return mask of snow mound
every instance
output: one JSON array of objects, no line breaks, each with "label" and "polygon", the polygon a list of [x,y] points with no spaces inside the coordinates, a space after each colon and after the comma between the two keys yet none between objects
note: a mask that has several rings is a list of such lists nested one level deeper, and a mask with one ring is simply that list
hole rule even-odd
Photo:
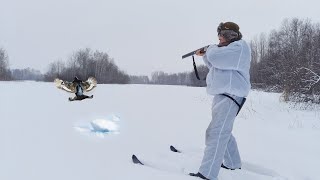
[{"label": "snow mound", "polygon": [[118,116],[112,115],[104,119],[102,118],[97,119],[93,120],[88,123],[79,123],[73,127],[78,131],[84,133],[93,133],[98,136],[100,137],[104,137],[104,135],[111,134],[119,134],[119,127],[118,122],[119,124],[120,119]]},{"label": "snow mound", "polygon": [[119,128],[117,124],[116,123],[116,122],[108,120],[102,119],[97,119],[90,122],[90,123],[92,127],[92,131],[97,132],[113,132],[118,131]]}]

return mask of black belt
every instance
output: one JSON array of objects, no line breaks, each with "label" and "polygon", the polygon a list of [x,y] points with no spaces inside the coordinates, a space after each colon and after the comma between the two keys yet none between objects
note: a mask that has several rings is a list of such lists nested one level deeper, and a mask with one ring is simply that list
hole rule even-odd
[{"label": "black belt", "polygon": [[237,104],[239,108],[237,114],[237,116],[243,106],[246,100],[246,98],[243,98],[242,102],[240,104],[232,97],[227,94],[220,94],[229,98]]}]

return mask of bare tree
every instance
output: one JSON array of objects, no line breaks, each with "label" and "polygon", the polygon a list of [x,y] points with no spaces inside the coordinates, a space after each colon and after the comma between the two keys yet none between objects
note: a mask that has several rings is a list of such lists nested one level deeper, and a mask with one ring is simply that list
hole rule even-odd
[{"label": "bare tree", "polygon": [[0,80],[9,80],[11,79],[11,75],[8,67],[9,65],[8,56],[6,52],[3,48],[0,48]]}]

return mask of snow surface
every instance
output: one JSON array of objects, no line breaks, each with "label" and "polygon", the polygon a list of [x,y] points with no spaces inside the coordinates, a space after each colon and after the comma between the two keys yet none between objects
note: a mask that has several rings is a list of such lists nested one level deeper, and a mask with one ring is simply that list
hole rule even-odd
[{"label": "snow surface", "polygon": [[[53,83],[25,82],[0,82],[1,89],[0,98],[0,112],[1,116],[0,133],[0,180],[7,180],[130,180],[134,179],[175,180],[198,179],[184,175],[189,172],[197,172],[204,148],[204,137],[206,128],[210,121],[210,111],[211,98],[206,93],[204,88],[173,86],[145,85],[100,85],[90,94],[94,94],[94,98],[76,102],[68,102],[68,96],[74,96],[56,88]],[[320,155],[320,111],[306,111],[290,109],[287,104],[279,102],[280,94],[251,91],[245,106],[238,116],[235,122],[233,132],[237,140],[243,163],[243,170],[230,171],[222,169],[219,175],[219,180],[278,180],[282,179],[299,180],[320,180]],[[93,131],[82,131],[78,129],[90,129],[93,121],[100,122],[104,120],[108,121],[108,117],[117,117],[112,127],[117,127],[117,133],[106,133],[98,134]],[[142,161],[153,167],[144,167],[131,163],[131,154],[136,154]],[[168,149],[172,144],[186,153],[181,154],[173,153]]]}]

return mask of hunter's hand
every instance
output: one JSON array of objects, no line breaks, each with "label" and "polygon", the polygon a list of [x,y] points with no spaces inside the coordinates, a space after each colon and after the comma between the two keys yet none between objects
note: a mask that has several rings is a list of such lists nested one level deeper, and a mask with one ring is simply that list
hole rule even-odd
[{"label": "hunter's hand", "polygon": [[202,56],[206,53],[200,50],[197,50],[196,53],[196,55],[201,56]]}]

